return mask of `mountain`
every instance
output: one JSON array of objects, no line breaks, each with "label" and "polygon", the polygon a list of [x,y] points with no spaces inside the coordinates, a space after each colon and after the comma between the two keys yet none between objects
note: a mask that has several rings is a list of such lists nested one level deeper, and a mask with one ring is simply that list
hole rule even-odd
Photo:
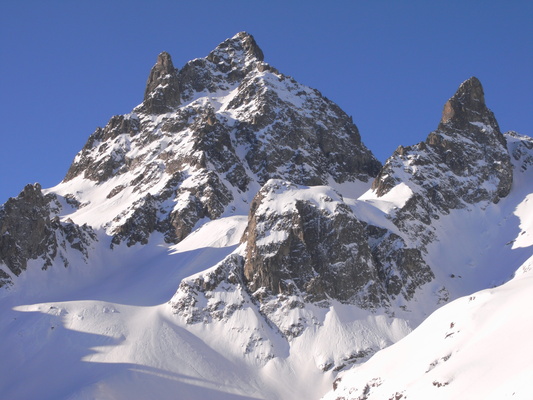
[{"label": "mountain", "polygon": [[[455,308],[451,301],[508,282],[521,266],[525,278],[533,244],[531,232],[533,165],[533,139],[513,132],[501,133],[494,114],[486,107],[482,85],[477,78],[467,79],[444,105],[443,118],[423,143],[398,148],[383,166],[362,143],[360,133],[350,117],[329,99],[269,66],[252,35],[242,32],[222,43],[206,57],[192,60],[177,70],[168,52],[161,53],[149,74],[143,102],[128,114],[112,117],[105,127],[96,129],[74,160],[62,182],[46,190],[38,184],[27,185],[19,195],[0,206],[0,334],[3,338],[0,392],[5,398],[177,398],[254,398],[277,399],[319,398],[335,386],[329,397],[364,398],[374,386],[350,371],[368,367],[369,375],[382,365],[373,360],[393,354],[412,336],[433,339],[423,328]],[[466,327],[474,317],[468,310],[461,314]],[[406,387],[395,380],[393,387],[400,395]],[[454,350],[459,351],[474,336],[468,335]],[[419,378],[415,368],[404,384]],[[517,288],[517,302],[525,291]],[[519,327],[519,317],[509,322]]]}]

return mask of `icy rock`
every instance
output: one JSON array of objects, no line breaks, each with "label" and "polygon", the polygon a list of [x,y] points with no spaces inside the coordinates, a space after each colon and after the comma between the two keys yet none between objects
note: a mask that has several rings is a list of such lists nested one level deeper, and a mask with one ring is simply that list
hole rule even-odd
[{"label": "icy rock", "polygon": [[506,138],[507,136],[509,152],[512,157],[514,161],[518,166],[519,171],[524,172],[533,167],[533,139],[530,137],[518,134],[517,132],[511,131],[505,134]]},{"label": "icy rock", "polygon": [[398,235],[393,233],[386,229],[371,225],[367,225],[366,230],[373,258],[378,270],[378,276],[389,298],[395,298],[400,296],[407,300],[412,299],[415,295],[416,289],[434,279],[434,275],[430,268],[424,260],[422,253],[418,248],[409,248],[403,239]]},{"label": "icy rock", "polygon": [[111,156],[95,158],[94,153],[101,154],[108,150],[111,143],[118,143],[120,135],[134,136],[139,130],[139,121],[135,115],[118,115],[112,117],[108,123],[104,128],[97,128],[95,132],[91,135],[76,159],[71,165],[64,179],[65,182],[71,180],[80,175],[87,179],[97,182],[103,182],[115,175],[126,169],[126,160],[124,156],[128,149],[126,142],[123,141],[121,146],[114,146]]},{"label": "icy rock", "polygon": [[184,318],[187,323],[209,322],[213,320],[225,321],[237,310],[242,309],[245,302],[249,301],[249,296],[246,292],[242,277],[242,258],[237,255],[231,255],[216,266],[205,272],[182,281],[176,293],[171,300],[170,304],[174,313]]}]

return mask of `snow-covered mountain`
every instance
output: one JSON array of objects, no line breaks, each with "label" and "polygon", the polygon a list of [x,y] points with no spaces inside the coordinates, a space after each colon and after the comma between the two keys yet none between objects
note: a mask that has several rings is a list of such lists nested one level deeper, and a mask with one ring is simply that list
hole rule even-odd
[{"label": "snow-covered mountain", "polygon": [[[464,82],[445,105],[441,122],[422,144],[398,148],[383,167],[367,149],[350,117],[331,101],[264,62],[263,53],[251,35],[242,32],[218,45],[206,58],[196,59],[176,70],[168,53],[161,53],[149,75],[143,102],[128,115],[114,116],[104,128],[98,128],[76,156],[63,181],[48,190],[33,183],[0,207],[0,352],[0,395],[11,399],[258,398],[269,399],[320,398],[335,387],[326,398],[376,398],[425,395],[428,380],[417,364],[398,378],[392,366],[418,343],[429,341],[419,364],[429,361],[446,379],[435,378],[438,395],[466,390],[464,384],[451,385],[453,367],[466,371],[459,383],[484,372],[480,369],[463,367],[482,354],[468,350],[471,342],[494,344],[504,335],[503,324],[481,337],[474,327],[486,327],[491,314],[478,308],[493,308],[503,316],[505,303],[519,306],[527,297],[533,241],[533,139],[513,132],[501,134],[494,114],[486,107],[482,85],[475,77]],[[523,361],[514,379],[490,380],[523,395],[532,394],[523,383],[532,374],[533,366]],[[449,348],[435,336],[453,313],[464,334]],[[517,313],[507,320],[505,329],[528,329]],[[475,308],[460,296],[483,297],[485,293],[497,293]],[[527,347],[523,359],[533,354]]]}]

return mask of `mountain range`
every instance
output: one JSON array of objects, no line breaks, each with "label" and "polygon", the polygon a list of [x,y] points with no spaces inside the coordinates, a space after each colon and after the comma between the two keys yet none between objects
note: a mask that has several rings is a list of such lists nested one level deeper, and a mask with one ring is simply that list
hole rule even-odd
[{"label": "mountain range", "polygon": [[464,81],[445,105],[436,129],[417,145],[399,146],[383,166],[365,145],[352,118],[318,91],[301,84],[264,61],[264,54],[250,34],[242,32],[223,42],[208,55],[176,68],[167,52],[160,53],[148,77],[143,102],[128,114],[113,116],[104,128],[97,128],[76,156],[62,181],[52,189],[30,184],[0,207],[0,377],[0,397],[11,399],[320,399],[531,398],[533,347],[526,336],[533,326],[530,310],[533,260],[533,139],[515,132],[501,133],[496,118],[485,102],[483,87],[475,76]]}]

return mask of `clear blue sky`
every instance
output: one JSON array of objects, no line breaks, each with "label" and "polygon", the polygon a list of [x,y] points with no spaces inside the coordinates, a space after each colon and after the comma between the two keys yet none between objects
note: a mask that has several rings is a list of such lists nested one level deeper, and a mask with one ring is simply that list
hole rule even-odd
[{"label": "clear blue sky", "polygon": [[243,30],[253,34],[265,55],[265,61],[304,84],[318,89],[352,116],[359,128],[364,142],[382,162],[400,145],[410,145],[423,140],[438,125],[443,105],[463,80],[476,75],[484,86],[487,104],[494,111],[503,131],[514,130],[531,136],[533,100],[533,2],[528,0],[408,1],[176,1],[46,1],[0,0],[0,203],[18,194],[27,183],[39,182],[45,187],[53,186],[61,181],[74,157],[97,126],[104,126],[112,115],[127,113],[142,101],[147,76],[159,52],[168,51],[179,69],[190,59],[206,56],[217,44]]}]

